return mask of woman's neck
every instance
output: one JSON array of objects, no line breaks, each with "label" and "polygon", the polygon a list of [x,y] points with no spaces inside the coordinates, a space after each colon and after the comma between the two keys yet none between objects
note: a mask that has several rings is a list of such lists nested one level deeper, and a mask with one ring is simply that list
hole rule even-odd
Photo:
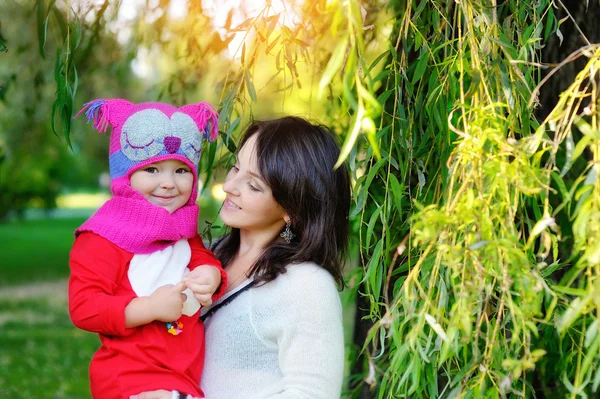
[{"label": "woman's neck", "polygon": [[229,281],[225,292],[229,292],[242,283],[248,275],[248,272],[270,243],[275,239],[277,232],[273,232],[240,230],[240,241],[238,249],[233,258],[226,267]]},{"label": "woman's neck", "polygon": [[248,258],[253,256],[256,260],[264,250],[277,236],[277,232],[267,231],[260,231],[240,230],[240,242],[237,254],[238,257]]}]

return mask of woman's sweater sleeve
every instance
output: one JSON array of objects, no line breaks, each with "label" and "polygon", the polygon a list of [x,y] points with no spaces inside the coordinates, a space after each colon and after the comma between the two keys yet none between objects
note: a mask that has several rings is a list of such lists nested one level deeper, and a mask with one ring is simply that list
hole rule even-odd
[{"label": "woman's sweater sleeve", "polygon": [[126,336],[132,333],[135,329],[125,327],[125,308],[130,301],[135,298],[136,294],[117,295],[118,282],[124,275],[127,263],[131,260],[132,255],[116,246],[109,241],[91,232],[84,232],[77,237],[70,254],[69,303],[69,312],[74,325],[81,329],[102,334]]},{"label": "woman's sweater sleeve", "polygon": [[271,309],[272,313],[258,311],[256,321],[259,335],[264,334],[266,345],[277,345],[280,370],[283,375],[283,391],[268,397],[272,399],[331,399],[340,397],[343,380],[344,360],[344,340],[341,304],[336,286],[332,278],[324,269],[309,265],[288,266],[288,272],[277,277],[283,284],[274,285],[280,291],[273,294],[272,298],[277,298],[279,303],[274,305],[279,309]]}]

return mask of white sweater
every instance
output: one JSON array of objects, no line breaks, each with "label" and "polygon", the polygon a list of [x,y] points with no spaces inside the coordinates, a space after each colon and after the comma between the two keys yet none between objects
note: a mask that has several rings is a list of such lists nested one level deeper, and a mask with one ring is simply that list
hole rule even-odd
[{"label": "white sweater", "polygon": [[[341,305],[337,289],[333,279],[327,271],[311,263],[287,266],[287,272],[279,276],[273,281],[259,287],[254,286],[241,293],[230,302],[212,313],[205,321],[206,337],[206,354],[201,386],[207,399],[309,398],[335,399],[340,398],[343,379],[344,357],[344,342]],[[249,283],[248,281],[213,304],[215,306]]]}]

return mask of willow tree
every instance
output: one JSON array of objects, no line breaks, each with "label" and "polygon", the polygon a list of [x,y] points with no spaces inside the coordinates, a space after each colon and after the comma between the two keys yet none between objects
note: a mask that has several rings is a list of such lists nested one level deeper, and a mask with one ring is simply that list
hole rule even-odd
[{"label": "willow tree", "polygon": [[[219,83],[222,141],[210,147],[203,159],[207,173],[236,150],[231,140],[260,103],[261,91],[279,89],[282,102],[295,91],[307,90],[325,120],[343,140],[341,162],[347,162],[354,177],[354,207],[351,215],[359,241],[361,268],[348,279],[367,306],[365,318],[372,325],[351,355],[360,354],[349,380],[347,396],[476,398],[550,396],[584,397],[597,394],[600,383],[599,351],[600,273],[599,91],[600,47],[591,44],[565,59],[584,58],[588,61],[544,121],[535,118],[542,67],[540,52],[552,35],[561,35],[561,24],[577,22],[556,18],[562,1],[541,0],[534,2],[482,0],[438,1],[397,0],[380,4],[348,0],[309,0],[288,5],[300,16],[300,23],[285,23],[281,13],[268,13],[272,5],[235,27],[228,18],[223,36],[212,36],[212,47],[198,40],[198,21],[203,21],[201,2],[192,2],[178,29],[159,21],[144,28],[155,38],[167,30],[185,45],[159,40],[163,52],[188,63],[173,74],[169,92],[174,102],[182,102],[204,63],[199,54],[220,54],[239,31],[244,33],[238,60],[225,69]],[[265,64],[276,72],[257,88]],[[66,84],[58,78],[58,108]],[[300,72],[308,64],[308,75]]]},{"label": "willow tree", "polygon": [[[379,100],[384,110],[378,119],[377,142],[385,151],[380,160],[366,153],[367,175],[357,181],[357,209],[360,215],[362,252],[367,260],[364,284],[374,325],[367,338],[366,379],[380,397],[496,397],[544,395],[583,397],[597,391],[600,384],[598,318],[599,263],[597,155],[598,147],[598,46],[589,46],[578,54],[589,58],[589,63],[542,124],[534,116],[540,73],[540,48],[558,26],[552,2],[494,2],[462,1],[445,4],[434,2],[395,2],[396,23],[384,69],[372,79],[381,83]],[[560,249],[562,224],[570,226],[574,247]],[[577,164],[576,176],[567,174]],[[383,182],[385,190],[372,185]]]}]

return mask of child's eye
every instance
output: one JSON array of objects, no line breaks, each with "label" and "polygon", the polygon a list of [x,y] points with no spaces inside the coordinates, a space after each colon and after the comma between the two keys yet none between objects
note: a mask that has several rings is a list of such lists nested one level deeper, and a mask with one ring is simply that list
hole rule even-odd
[{"label": "child's eye", "polygon": [[178,168],[176,171],[176,173],[181,174],[187,173],[191,171],[190,170],[186,168]]},{"label": "child's eye", "polygon": [[238,172],[239,172],[239,167],[235,165],[232,167],[232,169],[233,171]]},{"label": "child's eye", "polygon": [[148,167],[144,169],[147,172],[153,174],[158,172],[158,169],[155,167]]}]

